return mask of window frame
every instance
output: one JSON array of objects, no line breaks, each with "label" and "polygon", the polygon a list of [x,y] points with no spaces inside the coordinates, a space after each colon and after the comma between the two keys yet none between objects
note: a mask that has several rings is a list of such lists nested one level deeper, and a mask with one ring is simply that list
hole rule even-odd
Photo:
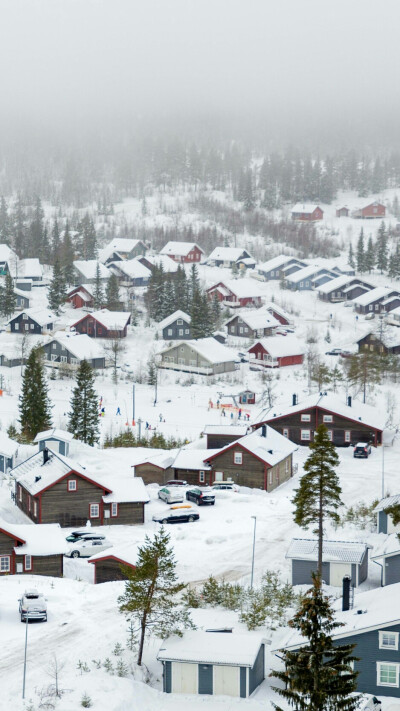
[{"label": "window frame", "polygon": [[34,499],[33,502],[33,515],[36,519],[38,515],[38,503],[36,499]]},{"label": "window frame", "polygon": [[17,486],[17,491],[18,501],[21,502],[22,502],[23,498],[22,487],[19,483]]},{"label": "window frame", "polygon": [[[100,504],[96,502],[92,502],[94,503],[89,503],[89,519],[93,519],[100,518]],[[96,507],[97,511],[97,515],[94,515],[92,512],[92,507]]]},{"label": "window frame", "polygon": [[[376,685],[379,686],[394,688],[399,688],[399,679],[400,663],[398,662],[376,661],[377,669],[377,678]],[[381,677],[382,667],[395,667],[396,675],[396,683],[385,682],[381,681]]]},{"label": "window frame", "polygon": [[[398,651],[399,647],[399,632],[392,631],[386,630],[379,630],[379,649],[384,649],[389,650]],[[384,645],[383,640],[384,636],[393,637],[394,639],[394,645]]]},{"label": "window frame", "polygon": [[[305,441],[310,442],[311,440],[311,429],[301,429],[300,436],[301,434],[301,441]],[[308,438],[307,436],[303,436],[304,434],[308,434]]]},{"label": "window frame", "polygon": [[301,422],[307,422],[307,423],[311,422],[311,414],[309,413],[302,413],[301,416]]},{"label": "window frame", "polygon": [[[68,479],[67,482],[67,491],[70,492],[76,492],[78,488],[78,484],[77,479]],[[74,484],[76,486],[70,486]]]},{"label": "window frame", "polygon": [[283,428],[283,430],[282,435],[287,438],[289,438],[289,429],[287,428]]},{"label": "window frame", "polygon": [[347,430],[346,430],[344,434],[345,436],[345,443],[351,443],[351,431]]},{"label": "window frame", "polygon": [[323,423],[326,424],[332,424],[333,422],[333,415],[326,414],[324,415],[323,416]]},{"label": "window frame", "polygon": [[199,483],[205,483],[205,470],[199,470]]},{"label": "window frame", "polygon": [[114,518],[118,517],[119,511],[119,507],[117,502],[111,502],[110,514],[112,518]]},{"label": "window frame", "polygon": [[[24,571],[27,572],[28,572],[32,571],[32,555],[28,554],[25,554],[24,557]],[[28,563],[29,561],[29,565]]]},{"label": "window frame", "polygon": [[[236,465],[243,465],[243,452],[234,451],[233,456],[233,463]],[[238,461],[237,462],[237,457],[240,460]]]},{"label": "window frame", "polygon": [[[0,555],[0,573],[10,573],[11,571],[11,556],[6,554],[4,555]],[[8,567],[7,568],[3,568],[3,562],[5,559],[8,563]]]}]

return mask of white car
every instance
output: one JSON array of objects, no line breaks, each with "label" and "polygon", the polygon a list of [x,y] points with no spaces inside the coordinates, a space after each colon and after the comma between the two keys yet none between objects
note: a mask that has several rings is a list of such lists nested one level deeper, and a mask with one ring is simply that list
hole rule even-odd
[{"label": "white car", "polygon": [[86,557],[90,557],[95,554],[103,551],[113,546],[112,543],[104,536],[99,536],[92,539],[83,539],[75,541],[71,546],[69,550],[65,555],[72,558]]},{"label": "white car", "polygon": [[24,591],[23,597],[19,601],[19,610],[21,617],[21,622],[26,622],[27,619],[32,620],[39,619],[43,621],[47,621],[47,602],[43,595],[35,589]]},{"label": "white car", "polygon": [[158,494],[158,498],[164,501],[169,504],[178,503],[182,503],[184,500],[184,496],[181,487],[175,486],[177,487],[164,487],[159,489]]}]

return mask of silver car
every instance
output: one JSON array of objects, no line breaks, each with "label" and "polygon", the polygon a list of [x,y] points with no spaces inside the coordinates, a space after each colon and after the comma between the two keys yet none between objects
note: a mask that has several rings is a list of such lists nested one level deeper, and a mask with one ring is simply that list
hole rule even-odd
[{"label": "silver car", "polygon": [[164,501],[169,504],[178,503],[182,503],[184,500],[184,496],[181,488],[175,487],[164,487],[158,490],[158,498]]},{"label": "silver car", "polygon": [[104,536],[98,536],[92,539],[86,538],[75,541],[70,547],[69,551],[65,555],[72,558],[89,557],[112,547],[112,543]]},{"label": "silver car", "polygon": [[24,591],[23,597],[19,601],[19,610],[21,617],[21,622],[26,622],[27,619],[32,620],[39,619],[43,621],[47,621],[47,602],[43,595],[35,589]]}]

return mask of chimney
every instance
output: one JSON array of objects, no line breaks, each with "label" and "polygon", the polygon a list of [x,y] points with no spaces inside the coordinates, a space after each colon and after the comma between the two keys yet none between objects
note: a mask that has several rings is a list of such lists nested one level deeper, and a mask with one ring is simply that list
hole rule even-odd
[{"label": "chimney", "polygon": [[43,464],[45,464],[49,459],[49,451],[47,447],[46,446],[43,450]]},{"label": "chimney", "polygon": [[294,407],[297,403],[297,396],[298,395],[294,394],[292,396],[292,404]]},{"label": "chimney", "polygon": [[267,427],[264,423],[261,428],[261,436],[266,438],[267,436]]},{"label": "chimney", "polygon": [[349,576],[345,576],[343,579],[342,591],[342,611],[346,611],[350,609],[350,583],[351,581]]},{"label": "chimney", "polygon": [[347,398],[347,404],[350,408],[352,405],[352,398],[353,397],[349,396]]}]

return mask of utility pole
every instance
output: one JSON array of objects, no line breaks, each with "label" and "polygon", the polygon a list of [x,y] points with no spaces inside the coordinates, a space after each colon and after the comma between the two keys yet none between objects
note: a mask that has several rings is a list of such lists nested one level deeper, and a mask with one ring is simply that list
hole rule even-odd
[{"label": "utility pole", "polygon": [[132,426],[135,426],[135,384],[133,384],[132,389]]}]

